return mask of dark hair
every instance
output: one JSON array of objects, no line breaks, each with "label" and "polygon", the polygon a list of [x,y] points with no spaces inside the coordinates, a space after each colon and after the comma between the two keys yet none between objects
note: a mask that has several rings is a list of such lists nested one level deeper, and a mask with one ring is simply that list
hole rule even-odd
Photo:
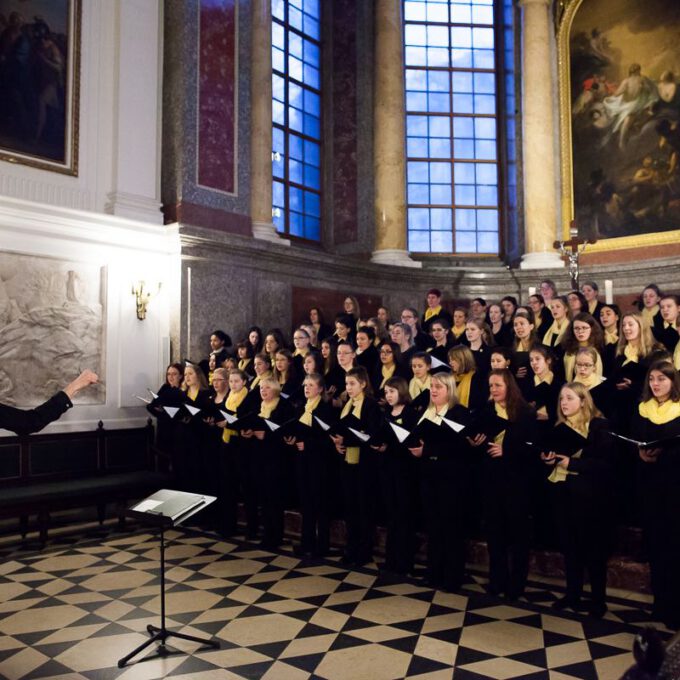
[{"label": "dark hair", "polygon": [[378,347],[380,351],[381,348],[385,346],[389,347],[392,351],[394,359],[394,364],[400,364],[402,360],[402,354],[399,345],[393,342],[388,340],[383,340]]},{"label": "dark hair", "polygon": [[662,294],[660,301],[667,299],[674,301],[676,305],[680,305],[680,298],[678,295],[672,294],[664,294],[663,296]]},{"label": "dark hair", "polygon": [[375,329],[372,327],[365,325],[363,325],[358,328],[357,333],[362,333],[366,335],[370,341],[374,340],[376,336]]},{"label": "dark hair", "polygon": [[592,288],[594,291],[599,292],[599,287],[597,283],[592,280],[588,280],[583,282],[582,286],[586,285]]},{"label": "dark hair", "polygon": [[451,325],[448,319],[439,316],[435,316],[432,320],[430,324],[430,331],[433,325],[438,324],[448,333],[451,329]]},{"label": "dark hair", "polygon": [[603,303],[602,307],[600,308],[600,312],[605,308],[610,308],[615,314],[617,316],[621,319],[621,310],[619,306],[615,303]]},{"label": "dark hair", "polygon": [[588,311],[589,307],[588,308],[588,303],[584,295],[579,291],[575,290],[571,290],[567,295],[567,303],[569,307],[569,296],[574,295],[577,297],[580,303],[580,312],[584,312]]},{"label": "dark hair", "polygon": [[508,295],[509,296],[504,296],[501,300],[501,302],[506,301],[510,302],[513,306],[515,308],[519,307],[518,306],[518,302],[516,298],[516,297]]},{"label": "dark hair", "polygon": [[411,362],[416,359],[423,360],[427,366],[431,367],[432,363],[432,358],[430,353],[419,351],[414,353],[411,357]]},{"label": "dark hair", "polygon": [[399,396],[398,399],[398,404],[407,404],[411,402],[411,396],[409,390],[409,385],[405,378],[396,376],[394,376],[385,381],[385,387],[390,387],[397,390]]},{"label": "dark hair", "polygon": [[254,361],[258,359],[263,362],[268,364],[271,370],[272,365],[271,358],[267,353],[263,351],[264,352],[259,352],[255,355],[253,359]]},{"label": "dark hair", "polygon": [[254,349],[252,344],[246,340],[237,343],[236,348],[237,352],[240,349],[245,349],[247,357],[252,359],[254,355]]},{"label": "dark hair", "polygon": [[314,306],[309,309],[310,317],[311,315],[311,311],[316,310],[319,324],[323,324],[324,322],[324,318],[322,310],[318,307]]},{"label": "dark hair", "polygon": [[489,373],[489,378],[496,376],[501,377],[505,384],[507,390],[506,399],[506,408],[510,422],[514,422],[529,411],[529,407],[522,394],[512,373],[507,369],[492,369]]},{"label": "dark hair", "polygon": [[248,330],[246,334],[246,339],[249,343],[249,338],[250,334],[254,332],[257,333],[258,339],[254,346],[254,353],[256,354],[262,350],[264,338],[263,333],[260,327],[256,326],[251,326]]},{"label": "dark hair", "polygon": [[317,385],[321,387],[323,392],[325,392],[326,385],[325,384],[325,380],[323,376],[320,372],[313,372],[313,373],[306,375],[303,380],[310,379],[314,381]]},{"label": "dark hair", "polygon": [[311,357],[314,361],[314,365],[315,365],[313,373],[318,373],[323,374],[324,370],[324,360],[322,356],[318,352],[314,351],[309,351],[302,361],[303,371],[304,369],[304,363],[307,359]]},{"label": "dark hair", "polygon": [[[295,363],[294,361],[293,354],[287,348],[280,348],[276,350],[275,355],[279,355],[283,356],[287,359],[289,364],[286,376],[287,381],[295,379],[296,375]],[[273,371],[274,378],[281,383],[282,374],[277,369],[274,362]]]},{"label": "dark hair", "polygon": [[335,324],[339,323],[345,326],[351,330],[355,325],[355,321],[352,315],[344,313],[337,313],[334,320]]},{"label": "dark hair", "polygon": [[354,377],[359,381],[365,383],[364,393],[369,396],[373,396],[373,392],[370,379],[368,373],[367,369],[363,366],[356,366],[349,370],[346,374],[346,378],[350,377]]},{"label": "dark hair", "polygon": [[544,345],[540,344],[536,344],[530,349],[530,353],[533,352],[540,354],[545,360],[551,368],[555,361],[555,357],[553,353],[549,348]]},{"label": "dark hair", "polygon": [[654,361],[650,366],[647,372],[643,388],[642,399],[643,402],[654,398],[653,394],[649,385],[649,378],[652,371],[658,371],[668,378],[672,383],[671,387],[670,400],[675,402],[680,401],[680,375],[673,365],[671,361],[662,359]]},{"label": "dark hair", "polygon": [[481,297],[476,297],[470,302],[478,302],[484,307],[486,307],[487,303],[485,299]]},{"label": "dark hair", "polygon": [[550,279],[543,279],[540,283],[541,285],[545,283],[548,287],[550,287],[553,293],[553,299],[557,297],[558,297],[558,293],[556,285],[554,281]]},{"label": "dark hair", "polygon": [[531,298],[536,298],[541,305],[545,306],[545,300],[541,293],[534,293],[529,296],[529,300],[531,300]]},{"label": "dark hair", "polygon": [[232,345],[232,341],[229,335],[225,332],[221,330],[215,330],[210,334],[215,336],[222,341],[225,347],[229,347]]},{"label": "dark hair", "polygon": [[560,344],[566,353],[574,354],[580,347],[579,343],[575,336],[573,329],[573,324],[577,321],[587,323],[591,329],[591,334],[588,341],[588,346],[594,347],[600,354],[604,345],[604,341],[603,330],[599,323],[588,313],[581,312],[575,315],[568,325]]},{"label": "dark hair", "polygon": [[267,336],[272,336],[277,344],[277,351],[281,349],[286,349],[286,344],[284,338],[283,332],[278,328],[273,328],[268,331],[265,335],[265,341]]},{"label": "dark hair", "polygon": [[495,346],[490,349],[490,356],[494,354],[500,354],[504,359],[508,361],[512,361],[513,357],[513,353],[511,349],[507,347],[503,346]]},{"label": "dark hair", "polygon": [[[533,312],[529,309],[523,307],[521,308],[518,307],[515,312],[512,318],[514,328],[514,320],[517,318],[525,318],[533,327],[530,332],[529,338],[526,340],[530,349],[537,341],[536,330],[534,316]],[[516,337],[513,343],[513,349],[517,351],[519,347],[520,339]]]},{"label": "dark hair", "polygon": [[166,368],[166,385],[167,383],[167,371],[171,368],[175,368],[179,373],[180,383],[183,379],[184,373],[184,364],[180,363],[170,363]]},{"label": "dark hair", "polygon": [[442,291],[436,288],[432,288],[427,291],[427,295],[433,294],[434,295],[438,297],[441,297],[442,295]]}]

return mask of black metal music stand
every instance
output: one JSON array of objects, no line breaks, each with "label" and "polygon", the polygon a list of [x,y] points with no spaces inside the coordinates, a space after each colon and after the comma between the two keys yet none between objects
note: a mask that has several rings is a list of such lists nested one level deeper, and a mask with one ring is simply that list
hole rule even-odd
[{"label": "black metal music stand", "polygon": [[158,642],[157,657],[165,657],[170,654],[165,643],[170,636],[218,649],[221,643],[217,640],[202,638],[178,632],[169,631],[166,627],[165,614],[165,528],[175,527],[215,501],[215,497],[192,494],[163,489],[129,509],[126,514],[158,528],[160,536],[160,582],[161,616],[160,627],[149,624],[147,630],[151,637],[117,662],[118,667],[123,668],[130,660],[148,647]]}]

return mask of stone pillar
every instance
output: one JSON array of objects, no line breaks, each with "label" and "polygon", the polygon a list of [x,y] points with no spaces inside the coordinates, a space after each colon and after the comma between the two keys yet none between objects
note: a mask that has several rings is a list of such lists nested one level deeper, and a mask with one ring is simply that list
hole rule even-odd
[{"label": "stone pillar", "polygon": [[522,10],[522,71],[523,149],[525,244],[526,251],[522,258],[521,269],[563,268],[564,264],[553,247],[557,232],[556,226],[558,222],[557,205],[556,170],[554,154],[555,142],[554,107],[556,99],[553,90],[552,59],[550,44],[549,0],[520,0]]},{"label": "stone pillar", "polygon": [[282,245],[290,245],[290,241],[279,236],[272,222],[272,82],[271,51],[272,33],[271,0],[254,0],[251,4],[252,15],[251,52],[251,134],[250,142],[251,162],[250,212],[254,237],[275,242]]},{"label": "stone pillar", "polygon": [[421,267],[422,263],[411,259],[406,248],[406,188],[405,155],[405,96],[401,0],[376,0],[375,7],[374,119],[374,170],[375,192],[374,216],[375,232],[375,250],[372,254],[373,263],[415,267]]}]

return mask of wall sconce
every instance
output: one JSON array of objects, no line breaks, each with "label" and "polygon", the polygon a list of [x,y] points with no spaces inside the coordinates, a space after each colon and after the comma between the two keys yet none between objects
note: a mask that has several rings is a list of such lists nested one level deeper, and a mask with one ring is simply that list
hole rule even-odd
[{"label": "wall sconce", "polygon": [[138,320],[144,320],[146,317],[147,307],[152,297],[159,293],[161,288],[161,282],[158,283],[157,291],[151,291],[147,289],[145,281],[140,280],[132,284],[132,293],[135,297],[136,301],[136,312]]}]

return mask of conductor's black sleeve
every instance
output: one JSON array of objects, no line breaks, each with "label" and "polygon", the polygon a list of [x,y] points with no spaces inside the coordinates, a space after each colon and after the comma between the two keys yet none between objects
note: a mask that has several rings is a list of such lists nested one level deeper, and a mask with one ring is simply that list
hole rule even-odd
[{"label": "conductor's black sleeve", "polygon": [[19,435],[24,435],[39,431],[53,421],[58,419],[64,413],[74,405],[64,392],[60,391],[44,403],[31,410],[23,410],[2,404],[0,404],[0,428],[12,431]]}]

